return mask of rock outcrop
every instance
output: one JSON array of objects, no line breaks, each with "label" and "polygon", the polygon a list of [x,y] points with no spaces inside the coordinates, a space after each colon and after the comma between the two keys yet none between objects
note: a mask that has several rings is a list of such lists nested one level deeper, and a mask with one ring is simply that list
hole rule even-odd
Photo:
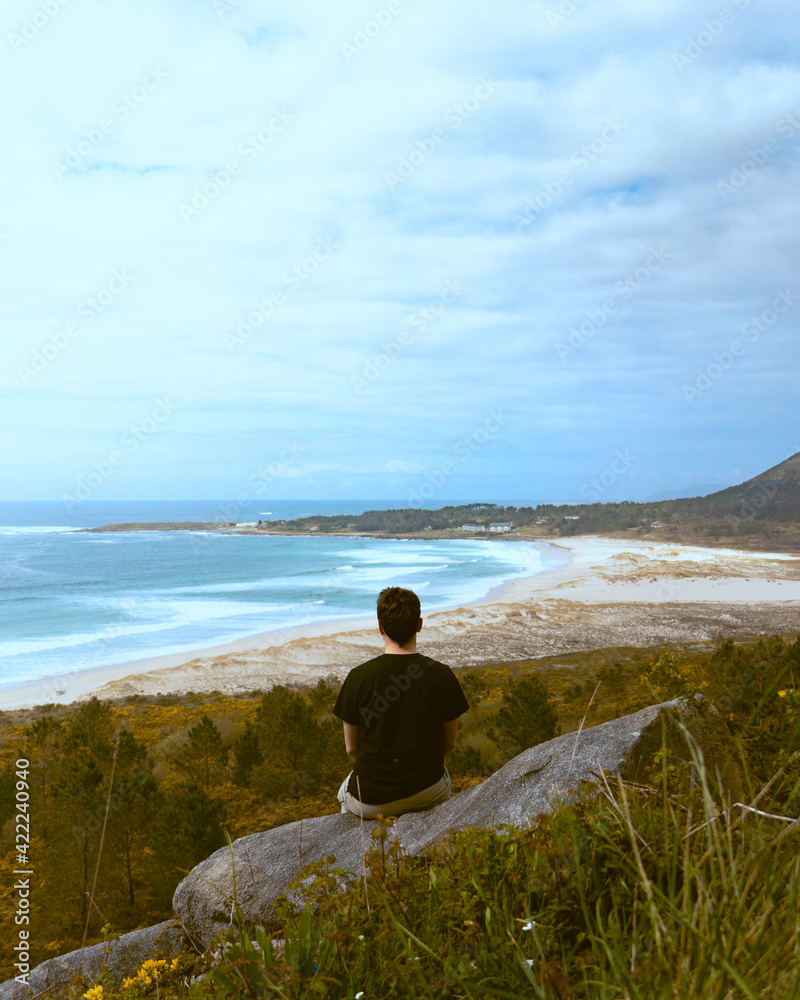
[{"label": "rock outcrop", "polygon": [[145,960],[155,957],[172,957],[189,946],[182,929],[171,920],[163,923],[122,935],[118,940],[105,944],[101,943],[51,959],[37,966],[30,974],[27,986],[12,979],[0,985],[0,1000],[18,1000],[50,991],[55,997],[63,994],[73,981],[82,980],[91,984],[105,972],[117,984],[137,970]]},{"label": "rock outcrop", "polygon": [[[690,760],[692,751],[685,733],[703,757],[709,777],[734,796],[740,789],[731,754],[732,744],[725,722],[700,695],[658,705],[607,723],[563,736],[526,750],[480,784],[423,813],[409,813],[398,818],[391,832],[406,854],[422,854],[452,829],[529,823],[537,814],[549,811],[583,781],[595,780],[600,770],[638,781],[665,739],[678,758]],[[337,866],[357,875],[362,874],[364,845],[369,846],[374,822],[360,820],[352,815],[339,813],[300,821],[238,839],[231,848],[222,848],[195,868],[178,886],[172,903],[188,935],[197,946],[208,947],[220,931],[233,922],[234,870],[237,902],[248,925],[261,924],[270,931],[280,927],[273,904],[304,866],[333,853]]]}]

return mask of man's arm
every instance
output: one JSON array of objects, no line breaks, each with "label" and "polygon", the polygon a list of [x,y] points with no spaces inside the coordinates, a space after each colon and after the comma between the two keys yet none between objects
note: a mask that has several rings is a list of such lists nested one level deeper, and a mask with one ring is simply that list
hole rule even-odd
[{"label": "man's arm", "polygon": [[355,762],[360,744],[360,732],[358,726],[343,722],[343,726],[345,746],[348,757]]},{"label": "man's arm", "polygon": [[442,725],[442,750],[443,756],[455,748],[456,744],[458,727],[458,718],[453,720]]}]

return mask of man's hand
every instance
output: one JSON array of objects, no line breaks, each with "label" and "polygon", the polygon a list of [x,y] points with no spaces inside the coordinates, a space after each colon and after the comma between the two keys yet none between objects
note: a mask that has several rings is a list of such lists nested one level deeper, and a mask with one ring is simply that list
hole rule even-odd
[{"label": "man's hand", "polygon": [[360,731],[358,726],[349,724],[343,721],[343,726],[345,746],[348,757],[355,763],[360,743]]},{"label": "man's hand", "polygon": [[444,756],[456,747],[458,724],[458,718],[450,722],[444,723],[442,727],[442,755]]}]

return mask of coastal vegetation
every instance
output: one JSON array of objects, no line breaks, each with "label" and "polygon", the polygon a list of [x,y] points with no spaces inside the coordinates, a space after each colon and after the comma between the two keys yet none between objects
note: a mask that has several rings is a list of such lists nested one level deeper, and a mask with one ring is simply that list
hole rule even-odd
[{"label": "coastal vegetation", "polygon": [[[255,954],[245,937],[203,986],[219,997],[248,991],[256,979],[278,983],[284,996],[504,996],[664,996],[669,975],[682,997],[726,996],[754,996],[755,983],[769,985],[768,969],[788,968],[798,925],[797,825],[711,804],[695,774],[665,758],[647,786],[613,790],[611,796],[585,789],[576,803],[528,830],[462,833],[423,864],[392,856],[378,827],[369,885],[341,893],[333,860],[313,873],[314,916],[286,917],[285,950]],[[188,870],[231,838],[337,809],[335,790],[348,769],[339,722],[330,715],[338,685],[323,681],[303,691],[281,687],[240,696],[188,695],[49,706],[1,715],[2,862],[13,871],[13,768],[18,757],[30,760],[31,865],[36,872],[31,914],[37,962],[80,946],[88,927],[88,943],[169,917],[173,889]],[[763,813],[791,818],[800,813],[800,640],[777,636],[747,644],[721,641],[706,647],[622,648],[487,666],[459,673],[471,707],[462,721],[458,748],[447,758],[457,792],[476,784],[529,744],[626,714],[651,703],[700,690],[722,712],[738,744],[752,800]],[[150,978],[163,997],[182,994],[201,960],[185,956],[178,975]],[[124,1000],[156,993],[141,977],[117,994]],[[701,974],[695,969],[709,941],[728,942]],[[12,975],[11,927],[4,926],[1,974]],[[540,721],[532,731],[524,720],[533,713]],[[13,911],[2,899],[4,924]]]},{"label": "coastal vegetation", "polygon": [[515,507],[486,503],[446,506],[436,510],[405,509],[368,511],[358,516],[310,517],[280,523],[280,530],[334,532],[348,531],[383,533],[399,535],[429,531],[445,532],[462,531],[465,524],[489,532],[492,524],[508,522],[525,533],[559,537],[593,533],[635,532],[672,541],[753,547],[768,545],[771,549],[796,550],[800,545],[800,452],[779,465],[742,484],[702,497],[634,502],[602,502],[608,486],[599,480],[589,483],[581,492],[588,502]]}]

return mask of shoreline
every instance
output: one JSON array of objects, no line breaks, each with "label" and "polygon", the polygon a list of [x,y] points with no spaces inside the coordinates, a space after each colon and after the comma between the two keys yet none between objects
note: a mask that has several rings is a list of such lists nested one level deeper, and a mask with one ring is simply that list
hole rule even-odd
[{"label": "shoreline", "polygon": [[[782,553],[742,551],[585,534],[546,543],[570,552],[566,564],[528,577],[510,578],[478,599],[425,613],[419,651],[457,667],[620,645],[648,645],[673,641],[707,641],[717,634],[747,635],[768,631],[796,632],[800,594],[800,557]],[[380,653],[381,646],[374,617],[341,618],[254,635],[224,644],[9,685],[0,689],[5,709],[19,709],[50,702],[69,703],[94,695],[102,698],[215,691],[230,693],[263,689],[279,684],[315,683],[319,678],[341,681],[351,667]],[[545,540],[513,535],[509,540],[539,542]]]},{"label": "shoreline", "polygon": [[[250,634],[227,642],[170,653],[159,654],[42,677],[16,683],[0,684],[0,702],[10,710],[51,702],[66,704],[91,696],[96,690],[96,683],[105,686],[135,675],[155,673],[179,668],[199,658],[206,660],[242,653],[257,648],[280,646],[294,641],[336,636],[354,631],[376,630],[376,618],[364,616],[348,616]],[[520,577],[510,577],[501,584],[493,586],[483,595],[464,604],[454,604],[435,609],[430,614],[442,613],[492,600],[502,599],[502,595]],[[513,541],[559,547],[556,543],[533,538],[512,538]],[[563,566],[551,570],[545,569],[529,579],[551,575]],[[57,701],[68,692],[67,701]],[[84,531],[96,531],[102,529],[80,529]],[[11,701],[17,694],[19,699]],[[38,701],[32,700],[36,694]]]}]

